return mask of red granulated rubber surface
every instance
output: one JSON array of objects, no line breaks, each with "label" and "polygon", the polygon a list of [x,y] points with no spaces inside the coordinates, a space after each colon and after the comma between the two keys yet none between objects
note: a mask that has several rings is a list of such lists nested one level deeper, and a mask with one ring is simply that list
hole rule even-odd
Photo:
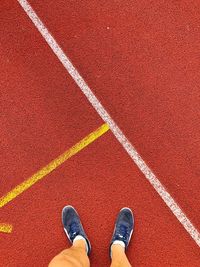
[{"label": "red granulated rubber surface", "polygon": [[[199,26],[200,20],[197,1],[110,1],[31,1],[30,3],[99,99],[146,162],[198,229],[200,218],[198,211],[200,187],[199,188],[200,133],[199,52],[200,44]],[[5,267],[27,266],[32,267],[45,267],[56,254],[70,246],[63,232],[61,221],[61,211],[64,205],[71,204],[78,210],[84,226],[92,244],[91,266],[110,266],[108,248],[117,212],[124,206],[131,207],[135,216],[135,229],[132,241],[127,253],[132,265],[139,267],[200,267],[200,260],[198,247],[126,153],[113,134],[109,131],[21,195],[0,209],[0,223],[8,223],[14,225],[12,234],[0,233],[0,266]],[[0,12],[0,68],[1,72],[0,89],[0,131],[1,153],[0,163],[1,177],[0,197],[4,195],[104,123],[58,60],[18,3],[13,0],[2,0]]]}]

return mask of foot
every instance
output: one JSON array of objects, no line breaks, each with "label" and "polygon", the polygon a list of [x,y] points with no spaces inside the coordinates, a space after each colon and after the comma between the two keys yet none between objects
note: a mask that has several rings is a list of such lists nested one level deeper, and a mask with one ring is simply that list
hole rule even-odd
[{"label": "foot", "polygon": [[[118,215],[115,225],[114,233],[113,234],[110,245],[110,256],[111,254],[111,247],[115,241],[121,241],[121,242],[117,242],[115,243],[120,243],[124,245],[124,246],[126,250],[128,246],[132,235],[134,224],[134,220],[132,211],[128,208],[124,208],[122,209],[121,209]],[[122,241],[124,243],[121,243]]]},{"label": "foot", "polygon": [[78,236],[82,236],[85,240],[86,241],[87,253],[89,255],[91,251],[91,245],[89,240],[87,237],[82,225],[78,214],[76,210],[71,206],[65,206],[62,211],[62,221],[64,228],[64,230],[70,242],[73,243],[74,239]]}]

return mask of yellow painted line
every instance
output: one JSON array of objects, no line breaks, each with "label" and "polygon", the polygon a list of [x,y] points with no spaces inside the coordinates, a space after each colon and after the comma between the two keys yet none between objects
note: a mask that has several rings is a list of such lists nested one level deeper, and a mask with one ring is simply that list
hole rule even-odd
[{"label": "yellow painted line", "polygon": [[40,170],[32,176],[17,186],[5,195],[4,196],[0,198],[0,208],[4,206],[11,201],[42,179],[71,157],[76,154],[105,133],[109,130],[109,126],[105,123],[100,127],[98,129],[91,133],[79,142],[72,147],[57,158],[49,163],[49,164]]},{"label": "yellow painted line", "polygon": [[11,233],[13,228],[13,226],[8,224],[0,223],[0,232],[5,233]]}]

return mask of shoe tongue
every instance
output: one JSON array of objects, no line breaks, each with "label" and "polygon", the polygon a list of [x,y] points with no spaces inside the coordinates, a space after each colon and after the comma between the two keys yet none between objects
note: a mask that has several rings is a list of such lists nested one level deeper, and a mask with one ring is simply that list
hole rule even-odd
[{"label": "shoe tongue", "polygon": [[124,225],[120,225],[119,230],[123,236],[124,235],[125,235],[127,231],[127,227]]}]

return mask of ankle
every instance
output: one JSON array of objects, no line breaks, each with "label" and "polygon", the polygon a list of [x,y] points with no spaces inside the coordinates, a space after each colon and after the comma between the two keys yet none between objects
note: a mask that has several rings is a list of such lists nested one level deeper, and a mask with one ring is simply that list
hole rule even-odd
[{"label": "ankle", "polygon": [[125,247],[120,244],[114,244],[116,243],[112,244],[111,249],[111,256],[112,258],[116,256],[117,254],[117,256],[122,255],[126,254],[125,253]]},{"label": "ankle", "polygon": [[124,247],[118,244],[113,244],[111,247],[111,258],[112,262],[111,267],[119,267],[124,266],[131,267],[130,263],[129,262],[125,253],[125,251]]},{"label": "ankle", "polygon": [[85,252],[88,253],[88,245],[85,239],[85,238],[82,237],[82,236],[78,236],[74,239],[73,243],[73,247]]},{"label": "ankle", "polygon": [[76,247],[81,249],[81,248],[86,250],[86,244],[85,240],[75,240],[73,243],[73,247]]}]

